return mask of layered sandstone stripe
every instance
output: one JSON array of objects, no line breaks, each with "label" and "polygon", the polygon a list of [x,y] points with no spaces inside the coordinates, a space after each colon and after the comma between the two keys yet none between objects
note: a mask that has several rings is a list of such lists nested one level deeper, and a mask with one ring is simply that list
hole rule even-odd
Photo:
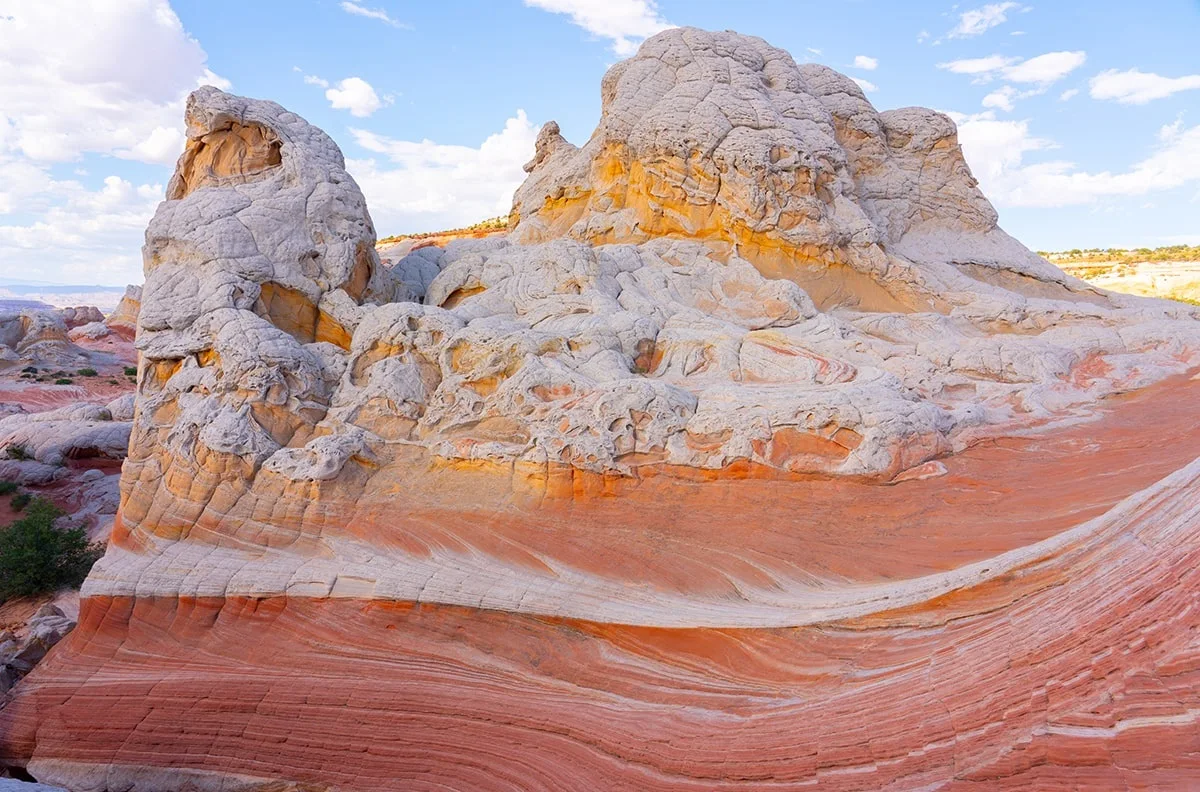
[{"label": "layered sandstone stripe", "polygon": [[310,789],[804,789],[969,789],[1188,788],[1199,780],[1200,652],[1195,592],[1200,584],[1200,460],[1117,506],[1068,542],[1003,577],[910,607],[837,623],[774,629],[630,627],[446,606],[334,598],[88,598],[75,636],[27,681],[25,695],[3,713],[6,753],[29,752],[32,773],[68,785],[103,777],[109,788],[181,789],[195,778],[290,779]]}]

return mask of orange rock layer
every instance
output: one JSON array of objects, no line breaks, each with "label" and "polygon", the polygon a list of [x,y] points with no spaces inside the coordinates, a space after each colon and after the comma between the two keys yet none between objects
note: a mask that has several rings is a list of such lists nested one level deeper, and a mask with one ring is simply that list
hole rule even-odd
[{"label": "orange rock layer", "polygon": [[[805,575],[842,592],[961,566],[1018,547],[1042,548],[1007,572],[900,608],[881,607],[861,616],[779,628],[625,626],[586,619],[354,597],[88,597],[79,628],[28,679],[0,716],[0,760],[71,788],[169,790],[238,783],[238,789],[372,790],[1055,789],[1191,789],[1200,781],[1200,460],[1194,461],[1200,429],[1188,419],[1200,382],[1178,379],[1117,403],[1103,419],[1052,435],[991,443],[946,461],[947,475],[884,487],[841,481],[647,478],[616,497],[542,499],[535,523],[516,500],[498,505],[487,493],[504,489],[495,473],[449,469],[424,473],[440,492],[456,481],[463,496],[454,509],[414,509],[402,516],[376,508],[327,514],[329,527],[370,539],[398,557],[416,557],[452,546],[498,565],[555,562],[636,589],[712,603],[738,600],[737,580]],[[191,536],[217,546],[239,541],[227,523]]]}]

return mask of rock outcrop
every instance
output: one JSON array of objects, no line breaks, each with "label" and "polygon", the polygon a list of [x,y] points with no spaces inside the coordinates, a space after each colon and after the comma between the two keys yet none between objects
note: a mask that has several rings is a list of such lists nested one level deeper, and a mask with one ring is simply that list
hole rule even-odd
[{"label": "rock outcrop", "polygon": [[40,661],[44,658],[48,651],[75,627],[75,622],[66,616],[62,610],[53,604],[48,604],[39,609],[29,621],[23,635],[19,636],[7,631],[0,631],[0,697],[10,689]]},{"label": "rock outcrop", "polygon": [[509,235],[420,248],[384,267],[364,200],[330,138],[280,106],[201,88],[187,102],[188,146],[146,236],[138,392],[113,541],[84,586],[79,629],[23,683],[0,715],[0,760],[48,782],[86,789],[470,789],[989,788],[1186,785],[1196,770],[1197,552],[1200,432],[1189,407],[1200,392],[1200,323],[1191,307],[1106,293],[1065,275],[1005,235],[967,168],[947,117],[918,108],[876,113],[851,80],[739,34],[677,29],[657,35],[604,78],[602,123],[580,149],[547,124],[516,196]]},{"label": "rock outcrop", "polygon": [[142,296],[142,286],[129,285],[117,306],[110,315],[104,318],[104,325],[111,331],[119,333],[132,339],[136,331],[138,313],[139,315]]}]

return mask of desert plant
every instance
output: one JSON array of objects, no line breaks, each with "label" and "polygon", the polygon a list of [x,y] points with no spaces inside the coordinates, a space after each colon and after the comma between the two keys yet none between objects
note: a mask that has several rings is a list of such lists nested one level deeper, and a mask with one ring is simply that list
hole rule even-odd
[{"label": "desert plant", "polygon": [[90,377],[94,377],[98,375],[98,372],[94,368],[86,367],[85,368],[79,369],[76,373],[80,376]]},{"label": "desert plant", "polygon": [[16,443],[11,443],[4,448],[4,458],[17,461],[31,460],[32,456],[24,445]]},{"label": "desert plant", "polygon": [[32,496],[27,492],[18,492],[11,497],[10,504],[13,511],[20,512],[31,502]]},{"label": "desert plant", "polygon": [[20,370],[24,373],[31,374],[35,374],[39,371],[36,366],[28,366]]},{"label": "desert plant", "polygon": [[70,378],[64,377],[60,377],[54,381],[54,385],[72,385],[74,381]]},{"label": "desert plant", "polygon": [[16,482],[5,480],[0,480],[0,496],[5,495],[10,495],[17,491],[18,487]]},{"label": "desert plant", "polygon": [[64,586],[79,586],[102,551],[98,546],[90,544],[83,528],[59,529],[54,523],[64,513],[50,501],[39,498],[31,503],[26,515],[0,530],[0,601],[15,597],[30,596],[50,592]]},{"label": "desert plant", "polygon": [[137,373],[137,367],[128,366],[124,368],[124,374],[128,377],[136,377]]}]

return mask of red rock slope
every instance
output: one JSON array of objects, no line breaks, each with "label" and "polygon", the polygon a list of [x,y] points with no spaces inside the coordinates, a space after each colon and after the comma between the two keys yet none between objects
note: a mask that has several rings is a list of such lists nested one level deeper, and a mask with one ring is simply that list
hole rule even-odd
[{"label": "red rock slope", "polygon": [[138,408],[112,543],[84,586],[79,626],[0,708],[0,761],[74,790],[838,790],[1192,788],[1200,783],[1200,424],[1200,325],[1189,308],[1101,293],[1067,277],[1004,235],[961,158],[949,120],[925,110],[876,114],[851,81],[746,37],[684,29],[658,35],[604,80],[605,116],[593,140],[578,150],[547,129],[517,200],[513,235],[416,251],[390,269],[380,266],[367,211],[331,140],[279,106],[201,89],[189,102],[189,147],[147,236]]}]

